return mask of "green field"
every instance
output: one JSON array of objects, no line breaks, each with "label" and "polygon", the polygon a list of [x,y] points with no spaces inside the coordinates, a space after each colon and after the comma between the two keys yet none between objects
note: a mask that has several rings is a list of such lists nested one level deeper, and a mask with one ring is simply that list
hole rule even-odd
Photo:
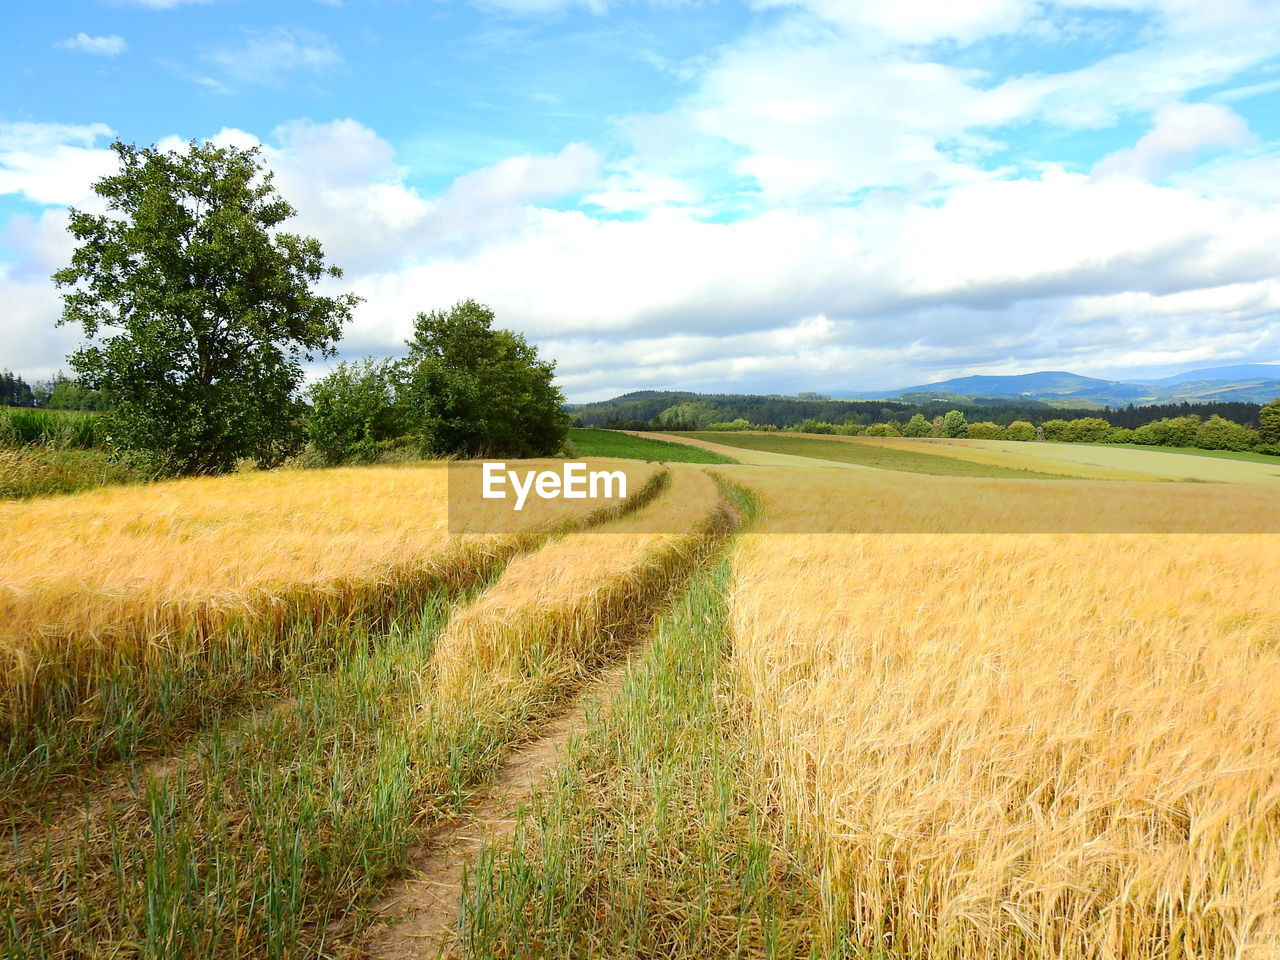
[{"label": "green field", "polygon": [[569,432],[569,440],[580,457],[610,457],[648,461],[735,464],[737,460],[712,451],[675,442],[662,441],[639,437],[613,430],[582,428],[572,428]]},{"label": "green field", "polygon": [[1260,463],[1280,467],[1280,457],[1272,455],[1242,451],[1207,450],[1198,448],[1162,446],[1154,446],[1134,444],[1108,444],[1108,446],[1121,447],[1127,449],[1181,454]]},{"label": "green field", "polygon": [[1000,478],[1030,478],[1063,479],[1062,475],[970,462],[944,456],[895,449],[849,441],[769,434],[749,434],[725,432],[691,432],[681,435],[695,439],[739,448],[854,464],[876,468],[924,474]]}]

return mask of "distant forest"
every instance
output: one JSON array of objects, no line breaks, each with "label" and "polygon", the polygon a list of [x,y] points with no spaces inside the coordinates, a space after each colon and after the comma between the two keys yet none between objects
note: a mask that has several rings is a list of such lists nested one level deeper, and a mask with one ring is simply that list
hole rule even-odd
[{"label": "distant forest", "polygon": [[77,410],[102,410],[106,404],[98,391],[87,389],[73,379],[60,374],[50,379],[30,382],[9,370],[0,371],[0,406]]},{"label": "distant forest", "polygon": [[1206,418],[1216,415],[1243,425],[1256,426],[1261,404],[1237,402],[1182,403],[1118,408],[1061,408],[1041,402],[1007,398],[975,398],[961,406],[952,400],[916,404],[884,400],[840,400],[766,395],[704,394],[680,391],[639,391],[595,403],[567,405],[572,416],[584,426],[624,429],[696,429],[743,419],[754,425],[788,428],[809,420],[841,424],[905,423],[918,412],[931,419],[959,406],[970,421],[988,421],[1004,427],[1015,421],[1026,421],[1038,426],[1049,420],[1073,420],[1093,417],[1105,419],[1114,426],[1132,428],[1163,418],[1196,415]]},{"label": "distant forest", "polygon": [[[1195,415],[1206,419],[1214,415],[1251,427],[1257,426],[1260,404],[1222,401],[1105,408],[1065,408],[1014,398],[970,398],[967,403],[951,399],[916,404],[893,400],[837,400],[810,393],[792,397],[774,395],[706,394],[684,391],[639,391],[596,403],[565,405],[571,416],[583,426],[622,429],[698,429],[742,419],[753,425],[789,428],[810,420],[836,424],[904,424],[917,412],[930,420],[952,409],[961,408],[970,421],[987,421],[1004,427],[1015,421],[1026,421],[1038,426],[1049,420],[1074,420],[1100,416],[1116,427],[1134,428],[1159,419]],[[29,382],[8,370],[0,372],[0,406],[101,411],[107,405],[102,395],[61,374],[47,380]]]}]

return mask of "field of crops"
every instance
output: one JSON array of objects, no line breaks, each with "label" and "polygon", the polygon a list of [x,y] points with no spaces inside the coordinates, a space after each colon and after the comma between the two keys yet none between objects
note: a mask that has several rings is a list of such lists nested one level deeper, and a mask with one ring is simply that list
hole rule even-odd
[{"label": "field of crops", "polygon": [[611,457],[669,462],[736,463],[735,458],[686,444],[639,436],[619,431],[599,429],[574,428],[569,431],[569,440],[579,457]]},{"label": "field of crops", "polygon": [[[607,467],[628,473],[627,501],[536,500],[507,533],[450,534],[444,464],[282,471],[122,487],[0,505],[6,538],[0,574],[0,820],[0,955],[16,957],[563,957],[1140,958],[1274,958],[1280,946],[1280,500],[1267,482],[1179,483],[1114,464],[1067,479],[1036,452],[1033,467],[825,438],[837,448],[738,446],[742,463],[662,463],[664,444],[636,448],[629,437]],[[918,458],[959,465],[920,472]]]}]

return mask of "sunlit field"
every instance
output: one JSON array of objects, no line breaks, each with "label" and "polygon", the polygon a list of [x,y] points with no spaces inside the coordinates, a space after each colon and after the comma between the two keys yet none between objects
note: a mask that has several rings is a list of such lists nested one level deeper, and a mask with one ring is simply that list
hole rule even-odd
[{"label": "sunlit field", "polygon": [[[228,956],[705,957],[1051,958],[1268,957],[1280,946],[1280,713],[1280,500],[1266,483],[1173,483],[1136,471],[1083,478],[929,474],[741,448],[741,463],[597,462],[628,473],[628,501],[540,500],[516,519],[497,501],[490,533],[451,534],[444,464],[274,472],[116,488],[5,505],[6,563],[0,572],[5,702],[0,942],[12,957]],[[462,837],[461,867],[444,874],[431,851]],[[547,757],[533,774],[509,772],[524,751]]]},{"label": "sunlit field", "polygon": [[[7,782],[43,783],[100,759],[130,756],[152,740],[204,722],[209,713],[259,687],[273,688],[331,658],[359,628],[375,630],[438,592],[463,589],[593,508],[585,501],[542,501],[511,522],[528,535],[448,535],[444,464],[413,467],[262,473],[98,490],[72,497],[0,505],[6,540],[0,579],[0,690],[5,738],[0,757],[0,788]],[[651,466],[626,465],[636,490],[656,474]]]},{"label": "sunlit field", "polygon": [[1156,479],[1265,484],[1280,488],[1280,458],[1259,455],[1211,456],[1204,451],[1186,450],[1156,450],[1132,446],[985,440],[965,440],[886,438],[840,438],[847,442],[904,451],[926,451],[930,454],[1007,468],[1023,464],[1034,464],[1040,469],[1072,473],[1076,475],[1125,479]]},{"label": "sunlit field", "polygon": [[804,499],[781,477],[758,484],[767,517],[735,553],[731,602],[735,665],[772,795],[819,858],[824,895],[823,940],[877,957],[1135,957],[1269,955],[1277,946],[1280,894],[1280,719],[1273,700],[1280,683],[1280,539],[1274,535],[800,535],[787,533],[795,514],[830,511],[837,484],[809,485]]}]

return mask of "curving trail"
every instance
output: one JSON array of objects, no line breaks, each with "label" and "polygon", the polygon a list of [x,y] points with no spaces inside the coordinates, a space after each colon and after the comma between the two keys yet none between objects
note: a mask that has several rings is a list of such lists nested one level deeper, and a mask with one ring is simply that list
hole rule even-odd
[{"label": "curving trail", "polygon": [[534,731],[537,737],[514,749],[485,792],[453,818],[437,827],[422,846],[411,852],[411,876],[394,884],[375,910],[385,921],[370,931],[361,947],[369,956],[383,960],[415,960],[448,956],[454,942],[466,869],[484,845],[504,839],[513,832],[520,807],[551,778],[564,749],[584,727],[592,710],[608,702],[620,686],[631,661],[601,671],[582,690],[566,710]]}]

